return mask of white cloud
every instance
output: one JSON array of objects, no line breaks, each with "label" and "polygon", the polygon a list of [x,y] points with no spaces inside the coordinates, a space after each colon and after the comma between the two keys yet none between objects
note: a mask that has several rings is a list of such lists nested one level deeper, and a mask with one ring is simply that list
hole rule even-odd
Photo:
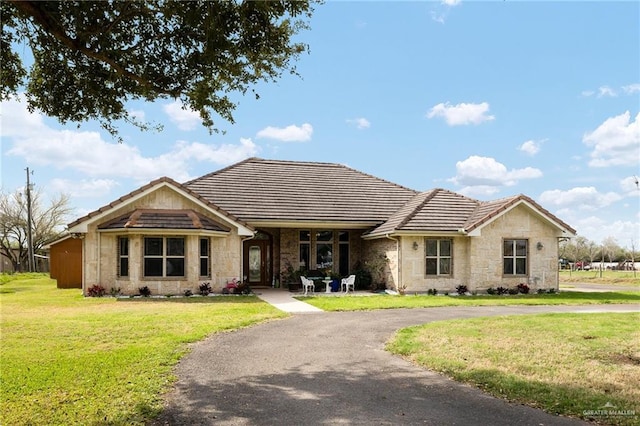
[{"label": "white cloud", "polygon": [[583,142],[594,150],[590,153],[591,159],[588,164],[593,167],[622,166],[631,166],[638,165],[640,157],[640,112],[636,116],[634,121],[629,120],[631,117],[629,111],[618,116],[609,118],[596,129],[592,132],[586,133],[583,138]]},{"label": "white cloud", "polygon": [[105,189],[109,185],[108,178],[129,178],[139,182],[145,182],[161,176],[168,176],[180,181],[191,179],[188,172],[190,163],[197,161],[205,161],[219,165],[227,165],[256,154],[260,149],[249,139],[241,139],[240,144],[211,145],[194,142],[190,143],[179,141],[168,152],[152,157],[144,156],[138,148],[124,143],[110,143],[103,140],[98,132],[54,129],[44,124],[41,115],[28,113],[26,104],[16,101],[6,101],[1,103],[2,109],[2,137],[12,139],[12,146],[7,151],[7,155],[24,157],[28,163],[50,166],[59,169],[71,170],[91,179],[85,182],[87,189],[92,185],[97,189]]},{"label": "white cloud", "polygon": [[305,142],[310,140],[313,132],[312,124],[306,123],[299,127],[295,125],[291,125],[284,128],[280,128],[269,126],[259,131],[256,136],[258,138],[264,138],[273,139],[285,142]]},{"label": "white cloud", "polygon": [[532,179],[542,177],[542,172],[538,169],[529,167],[509,170],[501,163],[489,157],[472,156],[464,160],[456,163],[456,176],[448,180],[454,183],[465,187],[463,192],[470,193],[474,193],[491,194],[499,191],[500,188],[506,186],[512,186],[525,179]]},{"label": "white cloud", "polygon": [[598,192],[595,187],[576,187],[566,191],[560,190],[550,190],[543,192],[540,196],[540,202],[544,205],[583,210],[593,210],[611,205],[613,203],[618,201],[623,198],[620,194],[614,192],[602,193]]},{"label": "white cloud", "polygon": [[611,97],[615,97],[617,96],[617,92],[613,89],[610,87],[605,85],[598,88],[598,97],[606,97],[604,96]]},{"label": "white cloud", "polygon": [[461,0],[443,0],[440,2],[444,5],[452,7],[455,6],[459,5],[461,2]]},{"label": "white cloud", "polygon": [[531,156],[533,156],[537,154],[540,150],[543,141],[538,141],[531,140],[524,142],[519,148],[519,150]]},{"label": "white cloud", "polygon": [[201,122],[201,118],[198,112],[185,108],[181,101],[177,100],[171,103],[163,105],[164,112],[168,115],[169,119],[181,130],[187,131],[195,129]]},{"label": "white cloud", "polygon": [[489,104],[485,102],[479,104],[465,103],[460,103],[456,105],[452,105],[448,102],[438,104],[431,108],[427,114],[427,118],[442,117],[444,118],[448,125],[452,126],[473,124],[477,125],[486,121],[490,121],[496,118],[492,115],[488,115],[489,108]]},{"label": "white cloud", "polygon": [[[640,196],[640,177],[636,175],[626,177],[620,181],[620,186],[622,190],[626,195],[631,197]],[[639,213],[640,215],[640,210]]]},{"label": "white cloud", "polygon": [[130,112],[129,110],[129,115],[134,119],[140,122],[144,122],[146,118],[145,116],[145,112],[142,110],[131,110]]},{"label": "white cloud", "polygon": [[635,83],[633,84],[627,85],[622,87],[622,89],[624,92],[624,93],[629,95],[640,92],[640,83]]},{"label": "white cloud", "polygon": [[592,90],[585,90],[581,92],[581,96],[586,97],[590,97],[594,95],[596,93]]},{"label": "white cloud", "polygon": [[[632,240],[637,250],[640,239],[640,221],[615,220],[594,216],[575,215],[569,211],[565,211],[563,219],[578,231],[578,235],[584,236],[590,240],[601,244],[603,240],[609,237],[615,238],[621,246],[630,247]],[[558,211],[558,215],[564,214]]]},{"label": "white cloud", "polygon": [[69,194],[74,197],[101,197],[109,194],[112,189],[119,185],[115,180],[109,179],[82,179],[78,181],[74,180],[55,178],[50,181],[47,186],[52,192]]},{"label": "white cloud", "polygon": [[432,20],[433,20],[439,23],[444,24],[450,10],[452,8],[459,5],[461,2],[461,0],[441,0],[440,4],[436,5],[435,9],[430,12]]},{"label": "white cloud", "polygon": [[353,119],[348,119],[345,121],[349,124],[355,125],[358,129],[365,129],[370,127],[370,122],[365,118],[357,118]]}]

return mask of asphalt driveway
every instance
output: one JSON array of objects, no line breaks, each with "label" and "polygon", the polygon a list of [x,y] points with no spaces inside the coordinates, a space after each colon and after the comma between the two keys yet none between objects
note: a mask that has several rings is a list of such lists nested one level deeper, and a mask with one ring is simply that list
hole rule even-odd
[{"label": "asphalt driveway", "polygon": [[578,420],[550,415],[539,410],[493,398],[476,389],[450,380],[440,375],[417,367],[384,351],[384,344],[398,328],[439,320],[482,316],[556,312],[592,312],[601,308],[611,311],[638,310],[638,306],[622,305],[593,306],[557,306],[465,307],[298,314],[283,320],[273,321],[238,331],[216,335],[194,345],[191,353],[180,362],[176,370],[178,380],[173,390],[166,397],[166,408],[154,425],[309,425],[332,424],[359,425],[569,425],[587,424]]}]

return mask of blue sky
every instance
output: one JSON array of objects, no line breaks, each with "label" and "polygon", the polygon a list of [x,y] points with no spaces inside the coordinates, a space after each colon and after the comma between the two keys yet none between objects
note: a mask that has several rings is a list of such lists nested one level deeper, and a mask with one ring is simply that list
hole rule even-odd
[{"label": "blue sky", "polygon": [[162,133],[145,133],[123,124],[120,128],[124,143],[118,144],[94,122],[64,125],[38,114],[29,114],[19,99],[1,103],[2,189],[9,192],[24,186],[26,166],[34,170],[32,181],[45,194],[69,193],[78,216],[101,207],[157,177],[166,175],[183,182],[253,156],[271,159],[336,162],[417,190],[443,187],[484,201],[524,192],[578,230],[579,234],[597,242],[612,235],[622,246],[640,246],[640,193],[633,176],[640,176],[640,2],[479,2],[450,0],[445,2],[331,2],[317,7],[309,30],[298,37],[310,45],[310,54],[302,56],[296,66],[302,78],[286,74],[277,82],[256,86],[260,99],[237,97],[236,123],[216,122],[227,133],[210,135],[199,123],[197,116],[171,100],[130,103],[130,112],[164,125]]}]

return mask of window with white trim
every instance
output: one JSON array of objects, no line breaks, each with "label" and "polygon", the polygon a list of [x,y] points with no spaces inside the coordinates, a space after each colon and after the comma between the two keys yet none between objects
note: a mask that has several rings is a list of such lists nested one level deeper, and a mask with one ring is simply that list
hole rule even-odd
[{"label": "window with white trim", "polygon": [[525,239],[505,239],[503,242],[503,275],[527,275],[527,269],[528,241]]},{"label": "window with white trim", "polygon": [[143,265],[143,275],[146,277],[185,277],[185,237],[144,237]]},{"label": "window with white trim", "polygon": [[452,273],[452,239],[426,239],[425,243],[426,249],[426,276],[450,276]]}]

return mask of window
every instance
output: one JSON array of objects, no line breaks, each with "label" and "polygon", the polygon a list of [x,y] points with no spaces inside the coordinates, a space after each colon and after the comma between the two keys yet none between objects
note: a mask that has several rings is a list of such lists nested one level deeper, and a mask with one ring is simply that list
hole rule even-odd
[{"label": "window", "polygon": [[144,240],[144,277],[184,277],[185,273],[185,239],[182,237],[146,237]]},{"label": "window", "polygon": [[310,269],[310,249],[311,235],[309,230],[299,231],[299,256],[300,268],[307,270]]},{"label": "window", "polygon": [[129,277],[129,237],[118,237],[118,271],[117,273],[119,277]]},{"label": "window", "polygon": [[209,238],[200,238],[200,277],[210,277],[210,253],[209,249],[210,245],[210,241]]},{"label": "window", "polygon": [[452,240],[448,239],[426,239],[426,276],[434,276],[451,275],[452,255]]},{"label": "window", "polygon": [[318,231],[316,234],[316,265],[317,269],[332,269],[333,265],[333,231]]},{"label": "window", "polygon": [[341,276],[345,276],[349,275],[349,231],[339,231],[339,251],[338,255],[339,257],[339,273]]},{"label": "window", "polygon": [[523,239],[517,240],[504,240],[503,245],[503,271],[504,275],[527,275],[527,263],[528,241]]}]

